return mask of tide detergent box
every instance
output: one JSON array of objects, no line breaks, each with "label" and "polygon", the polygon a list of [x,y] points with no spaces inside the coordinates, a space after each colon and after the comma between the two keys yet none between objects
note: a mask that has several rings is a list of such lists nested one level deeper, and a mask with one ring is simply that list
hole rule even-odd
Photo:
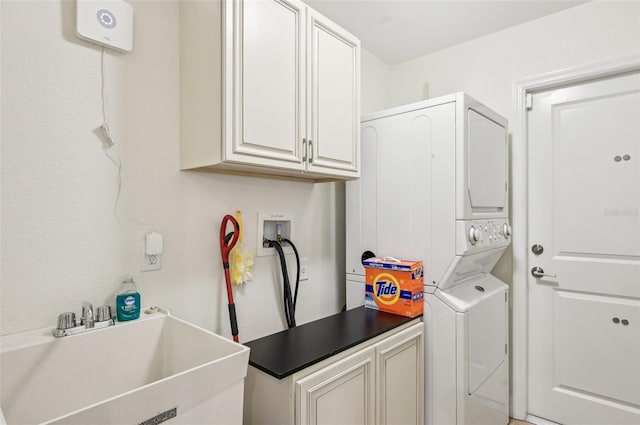
[{"label": "tide detergent box", "polygon": [[371,258],[363,262],[365,269],[365,307],[409,317],[415,317],[423,314],[423,266],[421,261],[403,261],[388,257],[382,258]]}]

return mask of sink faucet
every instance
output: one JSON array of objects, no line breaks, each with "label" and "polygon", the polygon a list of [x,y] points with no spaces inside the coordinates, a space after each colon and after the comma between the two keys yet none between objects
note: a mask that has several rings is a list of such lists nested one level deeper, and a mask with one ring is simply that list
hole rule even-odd
[{"label": "sink faucet", "polygon": [[82,303],[82,314],[80,324],[76,324],[76,316],[74,312],[67,312],[61,313],[58,317],[58,325],[52,332],[55,337],[60,337],[82,333],[94,329],[100,329],[115,325],[115,317],[111,313],[111,307],[108,305],[99,306],[95,315],[91,302],[86,301]]},{"label": "sink faucet", "polygon": [[94,328],[95,324],[93,309],[92,304],[85,300],[82,304],[82,312],[81,323],[87,328]]}]

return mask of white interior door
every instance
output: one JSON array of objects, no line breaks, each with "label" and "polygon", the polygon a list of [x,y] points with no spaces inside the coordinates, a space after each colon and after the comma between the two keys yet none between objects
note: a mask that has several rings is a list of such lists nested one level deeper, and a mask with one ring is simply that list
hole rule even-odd
[{"label": "white interior door", "polygon": [[[529,321],[528,410],[530,414],[564,424],[640,424],[640,75],[636,72],[569,86],[533,95],[532,107],[528,114],[528,218],[528,267],[540,266],[546,276],[529,278]],[[533,250],[534,244],[542,248],[542,252]]]}]

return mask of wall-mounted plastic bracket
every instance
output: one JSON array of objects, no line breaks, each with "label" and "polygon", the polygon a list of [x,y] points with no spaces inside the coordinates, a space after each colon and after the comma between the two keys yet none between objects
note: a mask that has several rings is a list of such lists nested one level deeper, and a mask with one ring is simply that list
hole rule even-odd
[{"label": "wall-mounted plastic bracket", "polygon": [[[280,237],[294,241],[293,227],[294,223],[294,217],[292,214],[280,213],[258,213],[258,229],[257,248],[256,250],[257,256],[269,256],[276,255],[275,249],[264,243],[264,239],[273,240],[277,240],[278,236],[278,232],[280,232]],[[283,251],[287,254],[294,252],[288,244],[283,244]]]}]

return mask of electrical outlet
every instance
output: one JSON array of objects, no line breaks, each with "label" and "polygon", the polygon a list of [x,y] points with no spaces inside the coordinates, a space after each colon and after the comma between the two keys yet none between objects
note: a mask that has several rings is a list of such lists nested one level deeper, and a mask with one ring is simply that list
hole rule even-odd
[{"label": "electrical outlet", "polygon": [[162,256],[164,244],[162,235],[156,232],[151,232],[145,236],[141,252],[141,271],[145,272],[148,271],[161,270]]},{"label": "electrical outlet", "polygon": [[300,281],[307,280],[309,279],[309,269],[308,258],[301,258],[300,261]]},{"label": "electrical outlet", "polygon": [[162,254],[152,255],[146,255],[143,250],[141,261],[141,271],[145,272],[148,271],[160,270],[162,261]]}]

